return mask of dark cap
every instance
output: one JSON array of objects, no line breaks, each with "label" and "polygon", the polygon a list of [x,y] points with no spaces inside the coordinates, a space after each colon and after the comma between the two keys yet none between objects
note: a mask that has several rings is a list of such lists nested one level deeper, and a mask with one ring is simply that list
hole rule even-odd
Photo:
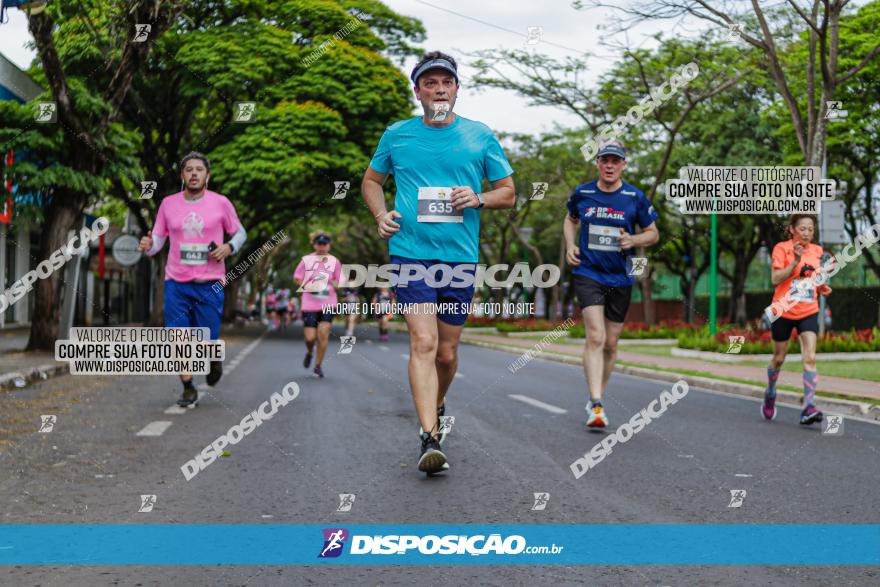
[{"label": "dark cap", "polygon": [[312,243],[319,244],[328,244],[332,241],[331,240],[330,236],[325,234],[321,234],[317,236],[316,236]]},{"label": "dark cap", "polygon": [[625,160],[626,158],[626,153],[622,144],[618,141],[612,141],[601,146],[597,154],[597,158],[607,155],[613,155]]},{"label": "dark cap", "polygon": [[447,71],[453,75],[457,83],[459,82],[456,66],[446,59],[439,58],[427,62],[414,69],[411,75],[411,79],[414,84],[418,86],[418,80],[420,76],[430,69],[442,69]]}]

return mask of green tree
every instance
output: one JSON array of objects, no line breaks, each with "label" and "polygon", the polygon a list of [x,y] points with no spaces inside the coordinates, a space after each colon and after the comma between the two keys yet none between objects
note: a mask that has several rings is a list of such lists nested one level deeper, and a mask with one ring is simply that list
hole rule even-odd
[{"label": "green tree", "polygon": [[[98,0],[90,0],[74,5],[51,2],[44,13],[29,16],[29,27],[40,59],[29,73],[48,90],[41,100],[56,103],[57,124],[39,124],[25,117],[26,108],[6,104],[2,111],[2,139],[5,147],[29,151],[28,161],[17,165],[14,179],[24,191],[42,193],[40,212],[44,220],[38,255],[44,259],[64,244],[69,230],[75,228],[86,205],[97,197],[110,194],[117,177],[137,174],[136,154],[138,137],[123,124],[121,109],[137,71],[152,49],[154,39],[160,37],[183,9],[181,2],[163,0],[114,3]],[[52,350],[58,332],[61,303],[61,276],[57,272],[35,284],[35,305],[27,349]],[[151,37],[145,42],[134,42],[137,23],[151,23]],[[100,54],[95,68],[84,67],[83,55]]]}]

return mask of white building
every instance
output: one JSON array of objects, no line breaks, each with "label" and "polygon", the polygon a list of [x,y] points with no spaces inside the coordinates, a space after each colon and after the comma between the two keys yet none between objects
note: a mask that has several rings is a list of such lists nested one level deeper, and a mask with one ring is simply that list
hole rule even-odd
[{"label": "white building", "polygon": [[[0,187],[2,191],[0,195],[0,291],[4,291],[17,279],[36,265],[34,253],[39,241],[39,234],[36,228],[25,221],[16,219],[14,210],[15,200],[22,200],[23,194],[12,195],[8,193],[5,175],[9,150],[2,152],[2,169],[4,176]],[[26,74],[0,53],[0,100],[13,100],[23,103],[30,101],[44,90]],[[0,328],[29,323],[33,304],[33,292],[27,298],[13,305],[0,315]],[[8,203],[9,196],[13,196],[12,217],[7,219],[9,210]],[[15,154],[17,160],[20,154]]]}]

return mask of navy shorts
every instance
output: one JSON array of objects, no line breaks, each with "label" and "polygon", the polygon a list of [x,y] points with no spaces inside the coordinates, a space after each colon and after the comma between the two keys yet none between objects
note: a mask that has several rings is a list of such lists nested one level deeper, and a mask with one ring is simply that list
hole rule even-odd
[{"label": "navy shorts", "polygon": [[[402,272],[398,268],[395,272],[394,290],[397,304],[412,304],[427,303],[436,304],[438,319],[449,325],[460,326],[466,322],[469,314],[469,306],[473,298],[475,290],[474,283],[475,263],[460,263],[435,260],[419,260],[391,255],[390,264],[402,266],[407,265],[421,267],[424,275],[408,278],[405,284],[396,282]],[[470,275],[470,279],[466,281],[461,278],[462,274]],[[428,269],[436,265],[433,271]],[[413,276],[412,270],[408,275]]]},{"label": "navy shorts", "polygon": [[187,328],[206,327],[210,329],[210,340],[217,340],[219,336],[224,304],[224,292],[222,288],[214,288],[216,282],[207,283],[179,282],[167,279],[164,283],[164,319],[166,328]]}]

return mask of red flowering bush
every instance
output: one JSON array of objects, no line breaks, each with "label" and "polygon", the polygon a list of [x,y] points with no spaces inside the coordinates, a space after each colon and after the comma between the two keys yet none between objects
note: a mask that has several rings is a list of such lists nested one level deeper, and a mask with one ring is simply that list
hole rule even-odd
[{"label": "red flowering bush", "polygon": [[[678,347],[683,348],[716,352],[727,352],[733,336],[742,336],[744,340],[739,354],[768,354],[773,352],[773,343],[771,332],[746,329],[730,328],[724,329],[713,337],[708,335],[708,329],[704,327],[700,332],[678,335]],[[837,333],[826,333],[817,339],[817,352],[823,353],[840,352],[880,352],[880,328]],[[796,331],[793,330],[788,349],[788,353],[800,353],[800,344]]]}]

